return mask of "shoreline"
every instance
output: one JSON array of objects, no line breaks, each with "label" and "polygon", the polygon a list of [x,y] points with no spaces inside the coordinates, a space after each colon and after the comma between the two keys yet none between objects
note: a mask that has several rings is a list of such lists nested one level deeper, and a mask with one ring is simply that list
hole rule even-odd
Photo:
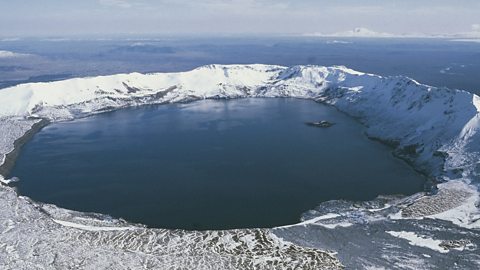
[{"label": "shoreline", "polygon": [[33,136],[43,128],[51,123],[49,120],[42,118],[40,121],[32,125],[32,126],[29,130],[25,132],[25,134],[14,141],[14,149],[10,152],[5,155],[4,163],[0,165],[0,174],[6,178],[8,178],[10,173],[14,166],[17,159],[20,154],[21,150],[25,144],[31,140]]},{"label": "shoreline", "polygon": [[[145,261],[151,259],[151,269],[186,264],[185,268],[240,269],[300,268],[305,269],[357,269],[374,267],[387,268],[397,265],[416,270],[425,266],[470,269],[478,269],[480,262],[474,260],[480,246],[480,213],[477,206],[480,199],[477,186],[469,182],[471,175],[466,174],[461,178],[449,178],[446,183],[439,184],[439,192],[432,194],[416,194],[397,200],[382,199],[362,204],[341,201],[327,202],[308,213],[308,219],[284,228],[258,229],[240,229],[228,231],[189,231],[142,228],[133,230],[107,231],[114,224],[122,224],[119,219],[97,220],[85,214],[35,202],[21,196],[12,188],[0,186],[0,203],[8,206],[0,210],[6,229],[0,236],[0,242],[5,243],[7,253],[0,252],[0,268],[26,268],[26,262],[46,267],[65,268],[72,267],[72,262],[81,261],[90,264],[77,267],[98,268],[112,263],[132,269],[145,267]],[[173,103],[220,97],[230,98],[253,97],[292,97],[323,101],[350,116],[359,119],[368,128],[375,124],[379,125],[370,129],[370,135],[380,138],[401,138],[400,143],[405,142],[406,155],[417,152],[413,145],[422,144],[437,149],[429,138],[433,137],[443,139],[438,142],[451,147],[451,142],[443,134],[451,129],[451,124],[442,112],[443,107],[425,107],[430,98],[430,88],[404,80],[384,81],[377,77],[366,76],[363,91],[356,89],[358,74],[345,69],[339,72],[347,76],[356,76],[351,84],[336,77],[339,88],[326,87],[317,80],[304,82],[281,77],[285,84],[268,83],[257,92],[238,87],[245,86],[227,78],[222,81],[227,87],[218,87],[216,76],[211,81],[212,92],[207,83],[198,86],[201,91],[188,91],[191,81],[197,80],[197,74],[180,76],[179,81],[169,80],[159,86],[180,85],[184,88],[163,97],[142,99],[124,89],[132,97],[126,98],[113,90],[106,96],[94,93],[96,98],[70,104],[65,101],[64,107],[48,108],[34,113],[52,119],[101,112],[101,108],[123,108],[157,102]],[[437,96],[432,96],[438,101],[458,100],[466,103],[453,103],[458,110],[452,112],[457,124],[464,128],[465,123],[478,115],[476,104],[471,104],[471,96],[461,92],[444,92],[440,88]],[[48,124],[48,120],[44,119],[36,123],[25,125],[23,135],[14,140],[14,148],[0,167],[0,172],[11,170],[23,146],[42,128]],[[432,130],[422,121],[422,117],[433,112],[439,115],[437,129]],[[414,90],[428,96],[414,96],[417,107],[409,108],[411,100],[401,96]],[[403,125],[396,125],[400,113],[410,116]],[[293,67],[291,76],[309,77]],[[413,159],[419,161],[433,153],[426,151]],[[475,136],[463,142],[470,147],[479,137]],[[440,158],[431,167],[437,169],[446,162]],[[420,138],[414,135],[420,126],[426,134]],[[146,95],[152,96],[152,90],[137,88]],[[394,94],[395,110],[388,106],[392,100],[390,94]],[[92,79],[92,87],[83,89],[87,91],[101,84]],[[101,89],[116,89],[113,83]],[[70,92],[78,89],[65,87],[66,95]],[[328,76],[337,74],[336,70],[328,70]],[[458,159],[469,153],[455,153]],[[47,100],[47,95],[40,98],[37,103]],[[311,94],[311,88],[317,91],[318,97]],[[322,74],[326,71],[309,68]],[[152,89],[159,89],[157,84],[152,84]],[[219,70],[217,74],[224,74],[226,70]],[[138,78],[131,74],[133,83]],[[383,92],[376,92],[377,87],[381,87]],[[5,110],[10,109],[8,105],[0,108]],[[139,88],[146,86],[138,81]],[[12,146],[11,136],[7,146]],[[415,109],[415,115],[409,114]]]}]

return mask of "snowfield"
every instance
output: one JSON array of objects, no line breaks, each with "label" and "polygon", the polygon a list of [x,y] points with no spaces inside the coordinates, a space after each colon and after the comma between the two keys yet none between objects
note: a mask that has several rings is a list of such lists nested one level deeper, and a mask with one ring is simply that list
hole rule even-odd
[{"label": "snowfield", "polygon": [[[185,267],[191,269],[277,269],[292,267],[303,269],[332,269],[342,267],[336,257],[323,249],[334,249],[345,266],[355,268],[386,267],[410,254],[421,252],[431,252],[398,265],[402,269],[429,268],[426,261],[435,269],[435,262],[448,260],[448,250],[440,247],[442,243],[469,243],[461,252],[467,257],[463,265],[467,267],[480,265],[480,256],[475,256],[476,243],[480,241],[479,181],[480,167],[480,97],[465,91],[427,86],[405,77],[384,77],[359,72],[343,67],[300,66],[288,67],[265,65],[208,65],[188,72],[144,74],[135,73],[75,79],[46,83],[28,83],[0,90],[0,165],[9,160],[5,156],[14,150],[16,142],[41,119],[52,121],[62,121],[131,106],[185,102],[204,99],[222,99],[256,97],[288,97],[310,99],[331,105],[362,122],[367,128],[368,136],[393,146],[395,155],[405,160],[439,184],[434,194],[417,194],[406,198],[392,199],[374,209],[360,208],[350,205],[339,212],[321,211],[298,224],[269,230],[237,230],[222,232],[190,232],[147,229],[135,224],[124,224],[120,221],[99,220],[87,215],[40,204],[17,196],[14,190],[8,187],[0,187],[0,201],[3,206],[0,212],[0,265],[2,269],[28,268],[33,269],[56,268],[116,268],[134,268]],[[466,234],[471,236],[467,242],[454,239],[456,234],[442,235],[448,239],[423,238],[416,236],[429,234],[398,228],[379,235],[382,240],[369,245],[398,246],[398,237],[407,239],[413,244],[401,252],[384,254],[383,261],[368,257],[359,250],[353,255],[362,258],[354,262],[345,260],[349,251],[338,248],[339,242],[327,246],[329,232],[353,232],[366,223],[381,226],[390,223],[414,226],[416,231],[425,229],[425,224],[438,228],[455,228],[464,238]],[[94,242],[94,248],[87,247]]]}]

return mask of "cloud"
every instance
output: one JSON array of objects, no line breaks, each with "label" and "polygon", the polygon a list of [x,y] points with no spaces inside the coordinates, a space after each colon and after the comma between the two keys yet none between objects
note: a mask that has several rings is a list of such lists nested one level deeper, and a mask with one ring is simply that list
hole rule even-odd
[{"label": "cloud", "polygon": [[15,52],[0,50],[0,59],[3,58],[9,58],[24,57],[29,56],[29,54],[15,53]]},{"label": "cloud", "polygon": [[12,37],[10,38],[6,38],[0,39],[1,42],[10,42],[22,40],[21,39],[16,37]]},{"label": "cloud", "polygon": [[99,2],[101,5],[114,7],[123,8],[131,8],[133,5],[130,1],[126,0],[99,0]]},{"label": "cloud", "polygon": [[476,32],[480,32],[480,24],[474,24],[471,26],[472,30],[472,31]]}]

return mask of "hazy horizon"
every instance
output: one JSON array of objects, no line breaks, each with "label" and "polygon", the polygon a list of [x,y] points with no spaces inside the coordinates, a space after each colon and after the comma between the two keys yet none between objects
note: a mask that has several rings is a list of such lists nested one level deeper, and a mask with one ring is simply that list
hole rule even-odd
[{"label": "hazy horizon", "polygon": [[0,19],[0,36],[6,37],[51,36],[156,35],[296,35],[311,33],[322,33],[327,34],[350,31],[355,28],[362,27],[378,32],[396,35],[405,34],[421,34],[430,35],[464,33],[474,33],[480,35],[480,1],[468,0],[449,1],[445,0],[404,1],[392,0],[385,1],[373,0],[358,1],[350,0],[331,1],[255,0],[207,0],[203,1],[169,0],[154,1],[150,0],[95,0],[73,1],[49,0],[41,1],[26,0],[22,1],[0,1],[0,9],[4,11]]}]

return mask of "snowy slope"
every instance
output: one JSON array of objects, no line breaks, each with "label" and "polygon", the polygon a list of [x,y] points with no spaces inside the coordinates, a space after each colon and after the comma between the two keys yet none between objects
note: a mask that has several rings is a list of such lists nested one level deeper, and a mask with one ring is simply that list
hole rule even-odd
[{"label": "snowy slope", "polygon": [[[181,102],[207,98],[270,97],[290,97],[314,99],[328,103],[353,116],[357,117],[369,127],[368,132],[371,136],[394,143],[399,143],[398,153],[416,164],[417,168],[434,176],[469,177],[476,175],[475,169],[480,157],[479,114],[480,98],[468,92],[427,86],[405,77],[383,77],[354,71],[344,67],[297,66],[289,68],[276,66],[259,65],[233,66],[211,65],[198,68],[189,72],[173,73],[141,74],[137,73],[76,79],[47,83],[33,83],[20,85],[0,90],[0,116],[33,116],[51,119],[68,119],[122,107],[154,103]],[[442,170],[445,164],[446,173]]]},{"label": "snowy slope", "polygon": [[[24,116],[38,113],[42,116],[73,118],[74,113],[66,115],[62,114],[61,108],[78,104],[81,112],[88,113],[92,110],[99,109],[106,106],[113,106],[118,107],[125,103],[130,104],[162,100],[161,97],[173,90],[179,95],[183,96],[194,95],[198,97],[211,97],[221,93],[223,88],[232,96],[236,94],[235,87],[254,87],[268,80],[279,68],[259,65],[249,66],[237,66],[225,67],[212,65],[199,68],[189,72],[170,74],[166,73],[152,74],[142,74],[136,73],[88,78],[79,78],[47,83],[30,83],[7,88],[0,91],[0,116],[20,115]],[[45,115],[40,111],[45,108],[58,110]],[[164,99],[172,101],[173,95]]]},{"label": "snowy slope", "polygon": [[[136,73],[66,80],[57,82],[24,84],[0,90],[0,165],[4,160],[4,155],[13,150],[14,142],[29,130],[38,117],[54,121],[66,120],[130,106],[179,102],[216,98],[272,97],[289,97],[310,99],[329,104],[358,119],[366,126],[368,135],[392,145],[396,155],[410,162],[412,166],[441,182],[435,195],[417,194],[389,204],[387,213],[375,212],[374,220],[387,222],[405,220],[405,224],[411,224],[409,220],[419,221],[425,218],[439,220],[439,226],[445,229],[444,219],[466,230],[480,228],[479,196],[480,128],[480,97],[464,91],[427,86],[405,77],[385,77],[359,72],[343,67],[300,66],[286,67],[263,65],[208,65],[188,72],[145,74]],[[209,266],[204,269],[217,269],[209,264],[214,260],[231,260],[229,245],[243,245],[236,240],[241,235],[247,240],[253,237],[269,238],[266,245],[257,249],[249,243],[239,251],[244,259],[222,269],[236,268],[240,265],[269,265],[284,262],[288,268],[298,261],[282,260],[290,256],[303,256],[311,251],[292,246],[298,254],[282,253],[272,254],[270,249],[278,245],[272,232],[239,230],[225,233],[212,248],[219,254],[212,254],[207,246],[197,249],[190,246],[204,245],[204,238],[218,233],[178,235],[184,232],[141,229],[137,226],[113,228],[108,224],[96,229],[87,224],[79,224],[76,218],[56,215],[64,210],[51,207],[56,214],[45,215],[38,210],[39,206],[17,197],[11,189],[0,187],[0,204],[9,206],[0,211],[0,232],[0,258],[9,259],[8,265],[29,266],[21,260],[14,264],[13,256],[27,256],[20,251],[27,250],[44,242],[53,254],[61,254],[60,266],[65,266],[72,257],[69,252],[57,252],[54,242],[44,239],[38,240],[42,230],[52,235],[49,239],[58,239],[67,251],[81,243],[85,257],[91,253],[82,239],[102,239],[94,250],[112,256],[98,262],[107,263],[114,258],[127,258],[134,255],[136,264],[153,253],[159,266],[164,262],[159,259],[169,260],[169,265],[177,263],[168,251],[157,252],[156,249],[180,248],[192,249],[192,254],[181,259],[190,265],[195,262]],[[320,226],[326,229],[340,228],[354,230],[366,222],[357,220],[365,210],[354,208],[355,214],[333,213],[327,217],[343,219],[337,223]],[[306,234],[297,230],[304,229],[314,233],[324,220],[321,216],[282,229],[294,235],[292,241]],[[145,235],[160,242],[138,247],[140,253],[133,255],[122,249],[126,244],[131,249]],[[311,260],[317,263],[338,267],[336,259],[319,250]],[[40,230],[35,231],[26,221],[25,214],[34,216]],[[412,241],[415,232],[406,232],[399,236]],[[28,255],[30,259],[43,265],[38,256]],[[116,244],[116,239],[126,236],[130,240]],[[20,236],[37,242],[28,244]],[[253,257],[251,249],[258,251]],[[92,222],[88,217],[81,221]],[[25,230],[21,235],[15,230]],[[389,235],[392,239],[397,233]],[[400,228],[395,232],[405,231]]]}]

